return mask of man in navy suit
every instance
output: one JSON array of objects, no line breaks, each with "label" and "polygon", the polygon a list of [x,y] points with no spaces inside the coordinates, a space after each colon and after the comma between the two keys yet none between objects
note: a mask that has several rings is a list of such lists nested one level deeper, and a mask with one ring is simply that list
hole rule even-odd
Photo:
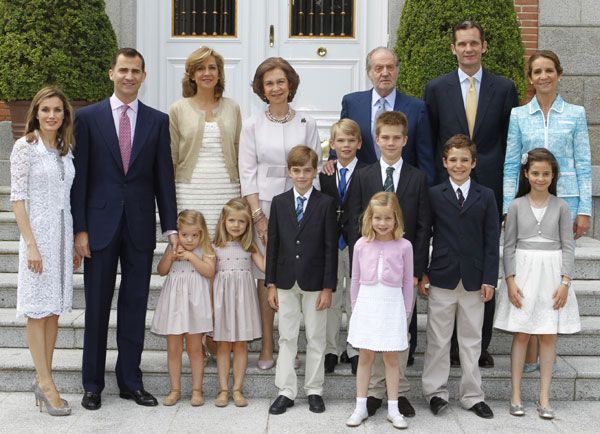
[{"label": "man in navy suit", "polygon": [[170,150],[168,116],[141,103],[138,99],[138,91],[146,76],[144,60],[141,54],[132,48],[124,48],[115,53],[109,75],[114,84],[114,92],[111,97],[77,111],[75,122],[75,136],[77,145],[74,154],[76,174],[71,196],[76,251],[85,258],[84,279],[86,303],[82,376],[84,391],[82,406],[90,411],[101,407],[101,395],[104,385],[108,323],[115,284],[118,260],[121,264],[121,281],[119,291],[117,318],[117,336],[118,356],[116,366],[116,375],[121,398],[134,400],[138,405],[157,406],[156,398],[144,390],[140,365],[144,341],[146,312],[153,255],[156,244],[155,200],[158,205],[162,230],[169,236],[173,249],[177,245],[174,177]]},{"label": "man in navy suit", "polygon": [[[494,191],[498,210],[502,209],[503,168],[509,119],[512,108],[518,105],[518,96],[514,83],[506,78],[494,75],[482,68],[482,56],[487,50],[484,31],[478,23],[471,21],[464,21],[455,26],[451,48],[458,61],[458,69],[429,81],[426,87],[424,98],[429,114],[435,151],[436,183],[440,183],[448,177],[442,165],[442,148],[448,139],[457,134],[463,134],[471,138],[477,146],[477,163],[472,176],[478,182]],[[495,308],[495,297],[486,304],[480,364],[481,367],[493,367],[495,362],[487,350],[492,337],[493,319]],[[450,357],[453,365],[459,365],[458,350],[454,338]]]},{"label": "man in navy suit", "polygon": [[348,94],[343,97],[340,118],[349,118],[358,123],[361,129],[362,145],[357,154],[358,160],[368,164],[376,163],[379,159],[379,149],[375,143],[374,131],[376,119],[384,111],[399,111],[404,113],[408,119],[408,141],[402,153],[402,159],[411,165],[420,169],[426,174],[428,185],[434,185],[435,169],[433,159],[433,149],[428,114],[424,102],[416,98],[404,94],[395,89],[398,76],[398,59],[394,52],[385,47],[376,47],[367,56],[367,73],[373,85],[372,89]]}]

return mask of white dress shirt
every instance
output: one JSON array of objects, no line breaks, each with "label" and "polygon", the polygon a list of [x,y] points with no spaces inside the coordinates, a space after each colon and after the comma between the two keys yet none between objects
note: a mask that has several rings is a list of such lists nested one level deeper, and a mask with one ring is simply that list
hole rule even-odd
[{"label": "white dress shirt", "polygon": [[[468,90],[470,86],[469,75],[467,74],[458,67],[458,75],[461,88],[464,106],[466,111],[466,101]],[[482,77],[482,69],[480,66],[480,70],[472,76],[475,78],[475,89],[478,102],[479,97]]]},{"label": "white dress shirt", "polygon": [[397,188],[400,176],[400,172],[403,164],[403,160],[401,157],[396,163],[390,166],[382,159],[380,159],[381,172],[382,180],[382,184],[384,184],[387,177],[387,173],[386,171],[388,167],[394,167],[393,178],[394,191],[397,191]]},{"label": "white dress shirt", "polygon": [[306,208],[311,194],[314,188],[315,187],[311,187],[306,193],[302,195],[298,193],[295,187],[293,188],[294,196],[294,209],[296,208],[297,204],[297,198],[299,197],[303,197],[306,199],[303,203],[303,213],[307,212],[306,211]]},{"label": "white dress shirt", "polygon": [[471,182],[469,177],[462,185],[459,185],[453,182],[451,178],[449,178],[452,187],[455,193],[455,195],[458,201],[458,196],[457,189],[460,188],[463,195],[465,201],[466,201],[469,191]]}]

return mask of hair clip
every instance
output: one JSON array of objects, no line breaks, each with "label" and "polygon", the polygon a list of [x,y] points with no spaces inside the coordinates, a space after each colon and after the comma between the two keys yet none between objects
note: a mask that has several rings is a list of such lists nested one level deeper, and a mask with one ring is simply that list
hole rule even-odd
[{"label": "hair clip", "polygon": [[527,164],[528,160],[528,153],[523,153],[521,159],[521,165],[523,165]]}]

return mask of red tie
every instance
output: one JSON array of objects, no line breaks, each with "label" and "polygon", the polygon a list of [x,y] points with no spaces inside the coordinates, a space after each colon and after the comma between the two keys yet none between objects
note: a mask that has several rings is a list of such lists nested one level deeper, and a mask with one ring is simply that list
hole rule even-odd
[{"label": "red tie", "polygon": [[119,121],[119,143],[123,166],[126,175],[128,170],[130,160],[132,147],[131,138],[131,126],[129,117],[127,114],[129,107],[128,105],[122,105],[122,112]]}]

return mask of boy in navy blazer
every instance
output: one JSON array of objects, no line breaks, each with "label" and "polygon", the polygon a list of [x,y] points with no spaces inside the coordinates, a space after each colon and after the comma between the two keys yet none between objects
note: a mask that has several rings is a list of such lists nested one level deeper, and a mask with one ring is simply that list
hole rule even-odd
[{"label": "boy in navy blazer", "polygon": [[324,362],[327,313],[337,281],[337,261],[338,243],[335,204],[333,199],[313,188],[313,181],[317,173],[318,156],[311,148],[299,144],[291,150],[288,156],[288,173],[295,186],[290,190],[273,198],[269,222],[265,279],[270,307],[279,312],[279,352],[277,362],[275,383],[279,390],[279,395],[269,408],[270,414],[280,414],[293,405],[297,392],[297,379],[294,367],[297,350],[297,343],[301,319],[303,316],[307,343],[304,389],[308,397],[309,410],[318,414],[326,410],[321,396],[324,379]]},{"label": "boy in navy blazer", "polygon": [[423,392],[435,416],[447,408],[449,395],[447,384],[450,367],[449,351],[454,323],[456,319],[462,376],[459,389],[461,406],[472,411],[482,418],[493,418],[493,412],[484,401],[478,362],[480,356],[485,303],[493,297],[498,278],[500,230],[494,191],[477,183],[469,177],[476,164],[476,147],[467,135],[455,135],[448,140],[443,149],[443,164],[450,176],[447,180],[430,189],[430,196],[433,230],[433,249],[428,269],[419,285],[419,292],[428,298],[427,346],[422,377]]},{"label": "boy in navy blazer", "polygon": [[[352,313],[350,291],[350,283],[349,233],[351,213],[349,197],[351,190],[355,184],[351,182],[359,169],[368,165],[358,160],[357,153],[362,144],[360,127],[356,122],[350,119],[342,119],[331,125],[330,148],[336,151],[337,157],[334,175],[319,173],[321,191],[333,198],[337,206],[338,248],[338,259],[337,290],[333,295],[331,308],[327,311],[326,345],[324,366],[326,373],[333,373],[338,362],[338,343],[343,311],[347,313],[348,322]],[[350,362],[352,374],[356,374],[358,363],[358,351],[346,342],[345,349],[340,357],[340,361]]]}]

